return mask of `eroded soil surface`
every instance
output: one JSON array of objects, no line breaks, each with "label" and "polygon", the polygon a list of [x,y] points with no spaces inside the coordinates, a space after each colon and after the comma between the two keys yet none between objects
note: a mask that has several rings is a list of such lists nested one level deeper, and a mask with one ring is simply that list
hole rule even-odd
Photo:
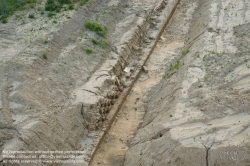
[{"label": "eroded soil surface", "polygon": [[[138,22],[148,21],[144,17],[152,11],[160,11],[168,9],[168,5],[173,4],[174,0],[96,0],[76,10],[64,11],[51,18],[41,15],[37,8],[45,4],[45,0],[33,9],[17,12],[8,19],[8,24],[0,24],[0,110],[0,150],[81,150],[85,152],[83,156],[86,166],[92,157],[91,166],[99,165],[114,166],[122,165],[131,166],[166,166],[231,166],[235,165],[248,166],[250,162],[250,100],[249,89],[250,77],[249,49],[250,39],[250,2],[246,0],[181,0],[145,65],[148,70],[141,72],[104,139],[94,156],[90,155],[98,143],[94,141],[103,130],[90,131],[83,115],[83,110],[73,105],[75,89],[79,90],[81,95],[81,87],[87,83],[98,69],[107,61],[115,59],[116,55],[122,49],[133,54],[125,64],[137,64],[140,60],[141,49],[148,50],[153,39],[148,36],[143,40],[143,45],[128,47],[128,51],[120,44],[136,30],[135,38],[141,38],[136,29]],[[85,28],[83,23],[87,20],[94,20],[107,27],[107,37],[103,38]],[[159,22],[160,13],[155,12],[154,21],[150,22],[151,34],[157,33],[159,29],[155,28]],[[93,44],[92,39],[109,43],[107,47],[101,47]],[[121,66],[122,72],[120,77],[125,77],[131,82],[134,78],[122,70],[125,66]],[[94,52],[88,55],[85,48],[91,48]],[[35,12],[35,19],[29,19],[28,15]],[[109,121],[103,117],[104,124]],[[116,82],[125,83],[122,79]],[[165,8],[158,4],[164,4]]]}]

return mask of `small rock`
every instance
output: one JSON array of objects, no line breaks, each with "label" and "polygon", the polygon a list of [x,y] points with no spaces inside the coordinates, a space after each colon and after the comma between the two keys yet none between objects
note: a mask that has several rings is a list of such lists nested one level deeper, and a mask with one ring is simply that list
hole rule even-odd
[{"label": "small rock", "polygon": [[131,74],[132,73],[126,73],[125,76],[126,78],[130,78]]},{"label": "small rock", "polygon": [[143,71],[147,73],[148,73],[148,68],[145,66],[143,66]]}]

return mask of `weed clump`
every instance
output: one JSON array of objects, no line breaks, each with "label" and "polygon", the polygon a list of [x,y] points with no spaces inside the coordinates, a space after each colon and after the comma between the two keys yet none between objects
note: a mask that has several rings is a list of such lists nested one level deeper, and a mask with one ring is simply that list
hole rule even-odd
[{"label": "weed clump", "polygon": [[4,14],[3,16],[2,14],[1,21],[4,25],[5,24],[9,21],[7,19],[8,15]]},{"label": "weed clump", "polygon": [[81,0],[80,5],[81,6],[82,6],[90,2],[92,0]]},{"label": "weed clump", "polygon": [[86,48],[85,50],[87,54],[92,54],[93,52],[93,50],[89,48]]},{"label": "weed clump", "polygon": [[69,10],[74,10],[74,5],[72,4],[71,3],[68,7]]},{"label": "weed clump", "polygon": [[176,69],[179,69],[180,63],[179,59],[177,62],[172,64],[171,62],[169,70],[172,71]]},{"label": "weed clump", "polygon": [[182,55],[184,55],[184,56],[188,54],[189,52],[189,50],[184,50],[183,52],[182,50]]},{"label": "weed clump", "polygon": [[104,37],[106,36],[106,27],[103,26],[96,22],[92,21],[86,21],[85,23],[85,27],[90,30],[93,31],[98,35]]},{"label": "weed clump", "polygon": [[43,59],[47,59],[46,60],[48,59],[47,54],[44,53],[43,55]]},{"label": "weed clump", "polygon": [[57,2],[54,0],[47,0],[46,4],[45,5],[45,10],[48,11],[53,11],[60,10],[62,8],[62,4],[58,2]]},{"label": "weed clump", "polygon": [[94,45],[97,45],[101,47],[102,48],[106,48],[109,44],[105,41],[100,41],[93,39],[91,40]]}]

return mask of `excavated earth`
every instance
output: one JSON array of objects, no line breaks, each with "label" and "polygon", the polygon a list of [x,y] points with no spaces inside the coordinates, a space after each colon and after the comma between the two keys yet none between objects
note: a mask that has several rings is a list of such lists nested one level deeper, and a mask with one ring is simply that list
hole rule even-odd
[{"label": "excavated earth", "polygon": [[[0,23],[0,88],[0,150],[77,150],[85,152],[80,156],[86,161],[79,165],[134,166],[216,166],[231,166],[235,165],[250,166],[250,61],[250,1],[246,0],[94,0],[90,3],[75,10],[61,12],[52,18],[40,14],[37,9],[45,4],[45,0],[33,9],[17,12],[9,18],[7,24]],[[83,23],[88,20],[94,20],[107,27],[107,37],[103,38],[85,28]],[[103,48],[92,44],[91,39],[108,42],[109,46]],[[29,12],[35,12],[35,19],[28,19]],[[95,51],[91,54],[85,53],[85,48],[90,48]],[[45,53],[49,59],[44,58]]]}]

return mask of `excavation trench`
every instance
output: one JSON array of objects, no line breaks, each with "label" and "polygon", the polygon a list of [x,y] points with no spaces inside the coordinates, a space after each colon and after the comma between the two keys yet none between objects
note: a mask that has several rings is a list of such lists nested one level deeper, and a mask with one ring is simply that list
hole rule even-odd
[{"label": "excavation trench", "polygon": [[177,37],[172,41],[168,39],[171,35],[167,30],[173,20],[177,7],[179,2],[178,2],[171,13],[160,33],[156,40],[155,44],[152,48],[149,55],[145,61],[143,65],[147,67],[146,71],[142,68],[138,76],[134,81],[128,92],[127,96],[123,97],[120,106],[117,110],[114,120],[106,130],[101,139],[96,147],[95,151],[92,155],[89,165],[93,166],[98,165],[103,165],[112,166],[123,165],[126,153],[129,147],[128,147],[130,139],[133,138],[134,133],[139,126],[142,121],[145,114],[145,101],[148,93],[151,88],[157,84],[164,78],[166,67],[171,62],[175,61],[177,53],[184,45],[184,39],[183,34]]}]

